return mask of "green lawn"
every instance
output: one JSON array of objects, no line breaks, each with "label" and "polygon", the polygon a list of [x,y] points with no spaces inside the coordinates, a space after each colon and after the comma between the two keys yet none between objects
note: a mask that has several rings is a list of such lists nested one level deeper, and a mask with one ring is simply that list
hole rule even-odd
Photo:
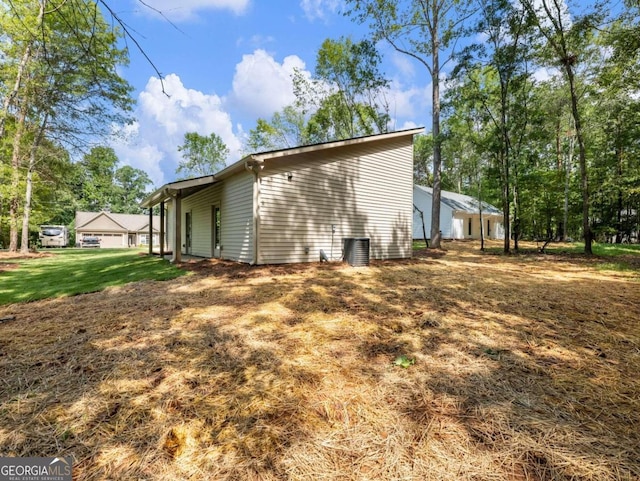
[{"label": "green lawn", "polygon": [[[604,270],[627,271],[637,271],[640,264],[640,244],[610,244],[593,242],[592,247],[594,264],[597,269]],[[549,243],[544,251],[548,254],[571,256],[580,256],[584,254],[584,243],[575,242],[573,243]],[[512,254],[520,254],[527,255],[533,253],[537,254],[544,243],[543,242],[521,241],[519,251],[515,251],[512,244]],[[485,248],[485,253],[497,255],[503,252],[502,241],[490,241]],[[424,240],[413,240],[413,249],[418,250],[426,247]],[[480,240],[471,241],[479,250]],[[446,249],[449,241],[445,241],[442,246]]]},{"label": "green lawn", "polygon": [[185,273],[168,262],[157,257],[142,255],[143,251],[136,249],[62,249],[49,252],[55,255],[47,257],[31,259],[21,259],[0,261],[0,305],[100,291],[109,286],[117,286],[140,280],[166,280],[175,278]]},{"label": "green lawn", "polygon": [[[598,243],[594,242],[592,245],[593,254],[599,256],[612,256],[635,255],[640,255],[640,244],[616,244]],[[550,244],[547,248],[547,250],[557,253],[584,253],[584,243],[576,242],[577,243],[555,244]]]}]

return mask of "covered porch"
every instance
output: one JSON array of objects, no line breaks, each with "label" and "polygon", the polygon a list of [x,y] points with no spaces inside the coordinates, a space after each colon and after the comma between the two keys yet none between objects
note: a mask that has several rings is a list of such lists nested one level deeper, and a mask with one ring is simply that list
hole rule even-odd
[{"label": "covered porch", "polygon": [[[215,177],[211,175],[192,179],[166,184],[142,201],[141,206],[148,209],[149,223],[149,234],[151,239],[154,230],[153,219],[153,208],[159,206],[160,225],[159,229],[159,245],[149,244],[149,255],[155,255],[169,259],[173,264],[197,258],[183,254],[181,250],[182,242],[182,228],[181,224],[182,212],[182,200],[186,197],[195,193],[211,185],[216,182]],[[170,211],[172,229],[167,233],[167,217],[168,205],[172,205]]]}]

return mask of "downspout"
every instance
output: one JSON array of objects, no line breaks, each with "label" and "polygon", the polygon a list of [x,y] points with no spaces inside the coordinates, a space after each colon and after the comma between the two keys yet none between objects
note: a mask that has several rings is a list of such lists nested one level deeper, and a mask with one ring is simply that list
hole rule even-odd
[{"label": "downspout", "polygon": [[263,167],[263,161],[258,159],[254,156],[251,156],[251,160],[245,162],[245,169],[253,173],[253,193],[252,198],[253,204],[252,208],[253,226],[253,238],[252,261],[249,265],[257,265],[259,260],[259,237],[260,215],[260,172]]}]

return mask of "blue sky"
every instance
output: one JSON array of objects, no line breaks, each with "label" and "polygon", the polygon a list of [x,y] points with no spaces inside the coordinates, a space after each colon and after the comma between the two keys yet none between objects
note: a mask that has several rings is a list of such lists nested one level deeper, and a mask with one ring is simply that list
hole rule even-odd
[{"label": "blue sky", "polygon": [[[314,70],[316,53],[324,39],[351,36],[354,41],[364,38],[367,33],[366,27],[358,25],[342,15],[343,6],[340,0],[156,0],[145,0],[146,4],[162,12],[167,20],[137,0],[113,0],[108,3],[126,24],[164,78],[165,95],[153,68],[129,40],[131,65],[120,72],[134,88],[136,122],[124,130],[125,138],[112,143],[121,162],[146,171],[156,186],[175,180],[175,170],[180,157],[177,147],[182,144],[185,133],[195,131],[205,136],[215,131],[230,148],[229,164],[241,158],[243,139],[259,117],[268,118],[294,100],[291,77],[294,67],[310,73]],[[384,72],[392,82],[389,95],[394,130],[430,124],[430,79],[425,69],[384,45],[379,45],[385,59]]]}]

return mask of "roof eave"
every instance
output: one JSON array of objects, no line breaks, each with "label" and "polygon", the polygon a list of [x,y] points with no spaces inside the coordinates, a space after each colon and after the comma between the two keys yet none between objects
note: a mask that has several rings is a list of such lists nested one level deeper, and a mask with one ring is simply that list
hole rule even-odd
[{"label": "roof eave", "polygon": [[384,134],[379,134],[334,141],[311,145],[291,148],[255,154],[251,156],[254,160],[263,161],[268,159],[306,153],[315,151],[324,150],[365,143],[395,138],[400,137],[411,136],[424,133],[424,127],[397,131]]},{"label": "roof eave", "polygon": [[140,206],[144,208],[150,208],[165,200],[175,197],[180,191],[196,187],[209,185],[215,183],[217,179],[215,175],[210,175],[191,179],[169,183],[164,185],[152,193],[140,202]]}]

